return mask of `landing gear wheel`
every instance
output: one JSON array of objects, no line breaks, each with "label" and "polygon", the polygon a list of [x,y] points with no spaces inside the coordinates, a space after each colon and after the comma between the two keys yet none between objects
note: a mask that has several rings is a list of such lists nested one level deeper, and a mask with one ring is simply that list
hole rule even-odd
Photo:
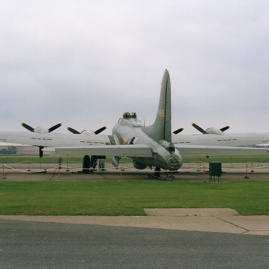
[{"label": "landing gear wheel", "polygon": [[161,171],[160,167],[156,167],[155,170],[154,176],[160,178],[161,176],[160,175],[160,171]]},{"label": "landing gear wheel", "polygon": [[90,159],[89,155],[85,155],[83,159],[83,173],[90,173]]}]

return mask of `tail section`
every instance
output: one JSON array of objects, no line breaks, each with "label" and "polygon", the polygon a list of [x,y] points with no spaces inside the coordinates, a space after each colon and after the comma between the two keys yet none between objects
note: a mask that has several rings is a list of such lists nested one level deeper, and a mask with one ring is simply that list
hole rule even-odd
[{"label": "tail section", "polygon": [[161,86],[161,90],[159,104],[156,118],[154,124],[150,126],[144,128],[144,132],[149,135],[149,136],[155,140],[165,140],[169,142],[171,142],[172,138],[171,137],[171,89],[170,76],[168,70],[165,70],[163,77]]}]

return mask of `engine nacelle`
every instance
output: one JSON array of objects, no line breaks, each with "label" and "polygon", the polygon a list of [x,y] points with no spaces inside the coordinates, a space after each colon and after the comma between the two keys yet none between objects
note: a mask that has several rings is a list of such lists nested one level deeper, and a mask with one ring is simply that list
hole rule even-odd
[{"label": "engine nacelle", "polygon": [[134,167],[137,169],[141,170],[146,169],[148,165],[140,163],[134,160],[133,163]]},{"label": "engine nacelle", "polygon": [[219,129],[212,127],[209,128],[205,130],[207,134],[224,135],[223,134],[223,132]]},{"label": "engine nacelle", "polygon": [[41,126],[37,126],[39,127],[34,128],[34,132],[41,134],[44,134],[49,133],[49,129],[45,127]]},{"label": "engine nacelle", "polygon": [[89,130],[85,130],[80,133],[83,134],[84,134],[88,136],[95,136],[96,135],[93,131]]}]

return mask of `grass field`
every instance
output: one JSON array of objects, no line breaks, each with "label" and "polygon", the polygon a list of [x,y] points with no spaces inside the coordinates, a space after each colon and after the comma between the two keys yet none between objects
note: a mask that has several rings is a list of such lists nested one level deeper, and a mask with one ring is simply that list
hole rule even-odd
[{"label": "grass field", "polygon": [[209,184],[184,181],[163,182],[163,181],[121,181],[105,182],[0,182],[0,214],[5,215],[86,215],[145,215],[144,208],[231,208],[237,210],[240,214],[247,215],[254,215],[269,214],[269,182],[236,182],[221,184]]},{"label": "grass field", "polygon": [[[196,162],[209,162],[216,161],[224,163],[231,163],[254,162],[269,162],[269,155],[260,155],[254,156],[256,155],[252,155],[250,156],[228,156],[222,157],[220,156],[207,158],[205,157],[187,157],[183,158],[183,162],[185,163]],[[59,156],[45,156],[41,159],[37,156],[18,156],[14,155],[16,156],[0,156],[0,163],[13,163],[28,162],[28,161],[36,163],[58,163]],[[83,158],[83,156],[62,156],[62,162],[67,162],[65,161],[74,162],[82,162]],[[130,158],[124,157],[119,161],[127,163],[133,162]],[[112,162],[112,157],[108,156],[107,158],[107,162],[110,163]]]}]

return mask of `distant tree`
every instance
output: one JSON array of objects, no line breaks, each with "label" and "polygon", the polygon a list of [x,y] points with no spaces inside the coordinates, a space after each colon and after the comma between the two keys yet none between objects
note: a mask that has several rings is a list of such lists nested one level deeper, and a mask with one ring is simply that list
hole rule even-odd
[{"label": "distant tree", "polygon": [[17,154],[17,148],[14,146],[9,146],[8,149],[8,153],[11,154]]},{"label": "distant tree", "polygon": [[17,154],[17,148],[14,146],[8,146],[8,149],[5,149],[5,148],[1,150],[0,151],[0,155],[13,155]]}]

